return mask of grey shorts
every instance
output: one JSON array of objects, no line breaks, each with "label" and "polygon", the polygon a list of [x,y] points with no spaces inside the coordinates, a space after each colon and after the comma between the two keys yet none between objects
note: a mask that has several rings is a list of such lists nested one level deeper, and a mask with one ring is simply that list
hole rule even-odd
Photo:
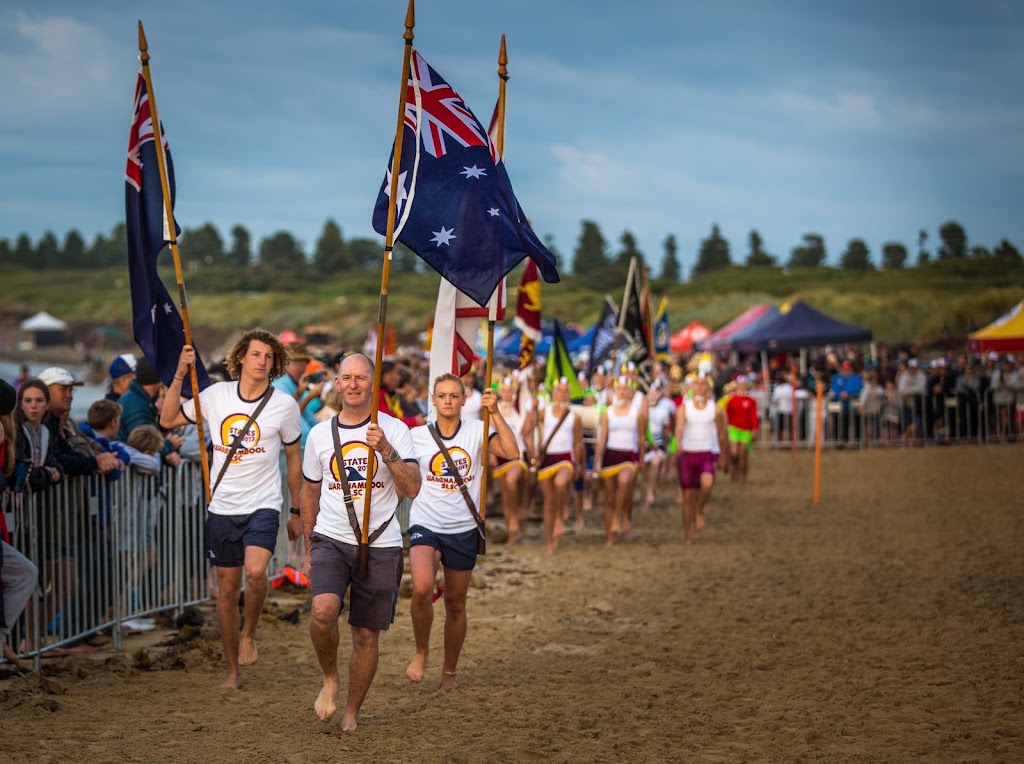
[{"label": "grey shorts", "polygon": [[334,594],[344,601],[345,590],[351,587],[348,623],[352,626],[380,631],[387,630],[394,619],[404,565],[402,547],[369,548],[367,580],[359,581],[355,576],[357,563],[357,546],[341,542],[318,533],[312,533],[311,537],[311,589],[314,597],[323,594]]}]

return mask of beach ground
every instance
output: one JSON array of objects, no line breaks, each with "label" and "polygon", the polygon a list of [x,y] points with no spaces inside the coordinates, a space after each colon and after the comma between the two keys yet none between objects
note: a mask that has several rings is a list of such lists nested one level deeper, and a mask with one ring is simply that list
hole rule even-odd
[{"label": "beach ground", "polygon": [[[1024,558],[1024,445],[826,452],[821,504],[811,505],[811,454],[801,453],[794,469],[789,452],[755,451],[750,483],[739,487],[720,477],[708,526],[699,544],[684,548],[674,486],[665,484],[653,509],[638,508],[632,538],[606,549],[595,514],[583,533],[566,535],[556,556],[546,558],[534,524],[525,543],[512,547],[494,543],[478,564],[468,606],[470,629],[459,670],[459,690],[439,692],[443,610],[438,606],[426,678],[414,686],[403,675],[413,647],[407,600],[401,600],[395,625],[381,637],[380,667],[355,733],[341,733],[338,718],[322,724],[311,711],[321,680],[308,635],[307,599],[301,592],[273,593],[259,630],[260,662],[244,671],[241,691],[218,690],[222,667],[211,608],[201,609],[209,621],[196,638],[166,648],[155,645],[174,631],[133,638],[125,651],[45,660],[43,673],[0,680],[0,760],[15,762],[415,762],[1014,762],[1024,760]],[[351,644],[342,624],[342,666]]]}]

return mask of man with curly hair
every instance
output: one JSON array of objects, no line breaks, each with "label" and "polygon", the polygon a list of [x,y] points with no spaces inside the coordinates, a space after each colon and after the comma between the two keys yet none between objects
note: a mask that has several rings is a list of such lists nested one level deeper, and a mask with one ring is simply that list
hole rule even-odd
[{"label": "man with curly hair", "polygon": [[[203,420],[209,423],[214,453],[211,467],[212,493],[206,525],[208,554],[211,564],[218,568],[217,614],[228,672],[222,687],[235,689],[241,686],[240,668],[257,661],[255,634],[268,589],[267,567],[274,550],[279,529],[282,494],[280,451],[284,451],[291,497],[298,497],[301,485],[300,418],[299,407],[293,397],[275,391],[271,382],[285,373],[286,350],[274,335],[260,328],[247,331],[230,351],[226,364],[232,380],[211,385],[199,394]],[[171,428],[195,422],[195,400],[181,401],[181,385],[196,359],[193,347],[184,346],[161,412],[161,426]],[[301,530],[298,507],[292,509],[287,525],[289,538],[295,540]],[[244,567],[246,582],[244,613],[240,638],[238,605]],[[252,425],[244,429],[255,412]],[[241,433],[242,441],[232,448]]]}]

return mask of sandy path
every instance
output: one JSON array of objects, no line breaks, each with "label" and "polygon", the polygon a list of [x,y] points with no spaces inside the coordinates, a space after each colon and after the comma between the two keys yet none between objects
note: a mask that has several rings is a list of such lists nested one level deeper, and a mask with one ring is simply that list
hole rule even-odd
[{"label": "sandy path", "polygon": [[[443,695],[434,689],[438,680],[442,614],[435,621],[432,661],[423,685],[411,686],[402,674],[413,649],[407,601],[402,601],[395,626],[383,637],[380,669],[355,735],[317,721],[310,710],[320,682],[303,615],[298,625],[266,617],[260,632],[260,664],[244,672],[245,689],[234,693],[217,690],[219,645],[214,630],[172,653],[152,649],[153,670],[131,669],[131,654],[47,661],[50,691],[33,675],[0,682],[0,760],[16,762],[325,762],[561,762],[1023,761],[1024,737],[1024,561],[1024,446],[826,454],[822,508],[809,507],[809,455],[803,454],[794,478],[788,453],[756,452],[749,486],[719,485],[706,537],[693,548],[684,548],[672,490],[665,486],[653,511],[639,511],[633,540],[609,550],[602,545],[595,516],[582,536],[569,536],[555,559],[542,556],[535,525],[527,544],[509,549],[496,543],[478,568],[469,606],[470,632],[460,668],[461,689]],[[268,609],[278,615],[295,608],[296,601],[277,595]]]}]

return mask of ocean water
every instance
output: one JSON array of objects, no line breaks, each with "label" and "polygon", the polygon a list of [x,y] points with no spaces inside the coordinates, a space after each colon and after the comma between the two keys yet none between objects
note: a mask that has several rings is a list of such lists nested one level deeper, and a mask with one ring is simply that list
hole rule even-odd
[{"label": "ocean water", "polygon": [[[84,421],[89,407],[93,402],[104,397],[107,391],[105,385],[95,385],[87,383],[83,386],[74,388],[74,397],[72,405],[71,418],[77,421]],[[0,377],[12,383],[19,371],[22,362],[4,360],[0,360]],[[62,366],[80,379],[84,378],[85,368],[79,365],[67,364]],[[36,363],[29,363],[30,372],[34,375],[54,364]]]}]

